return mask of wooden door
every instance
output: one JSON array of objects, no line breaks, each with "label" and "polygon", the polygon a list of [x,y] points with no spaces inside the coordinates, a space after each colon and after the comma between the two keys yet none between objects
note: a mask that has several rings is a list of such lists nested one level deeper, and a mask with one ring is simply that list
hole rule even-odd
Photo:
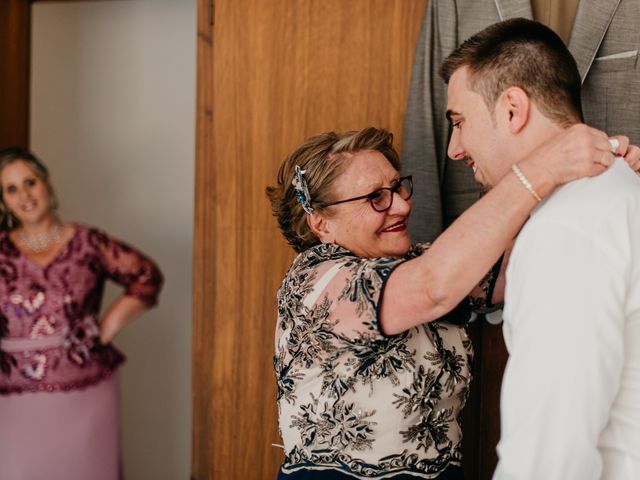
[{"label": "wooden door", "polygon": [[198,479],[274,479],[283,451],[271,445],[281,443],[277,430],[276,391],[272,364],[276,310],[276,291],[294,255],[278,231],[263,189],[274,180],[281,158],[307,136],[327,130],[359,129],[370,125],[385,127],[396,133],[396,145],[400,145],[403,117],[414,50],[426,0],[216,0],[214,12],[204,0],[199,5],[197,163],[196,204],[193,391],[194,395],[193,478]]},{"label": "wooden door", "polygon": [[[198,0],[198,105],[193,362],[194,433],[192,470],[194,479],[225,478],[272,478],[283,455],[270,443],[278,443],[274,377],[271,364],[275,310],[275,290],[293,255],[278,233],[264,194],[264,186],[273,180],[279,159],[304,137],[329,129],[356,129],[368,125],[385,126],[394,132],[399,146],[413,51],[426,0],[216,0]],[[499,436],[498,411],[499,386],[506,356],[499,328],[478,323],[471,327],[477,354],[473,391],[465,415],[465,468],[468,479],[489,479],[495,465],[495,445]],[[28,144],[30,0],[0,0],[0,147]]]},{"label": "wooden door", "polygon": [[0,149],[12,146],[19,146],[26,147],[28,143],[29,73],[30,25],[30,0],[0,0]]}]

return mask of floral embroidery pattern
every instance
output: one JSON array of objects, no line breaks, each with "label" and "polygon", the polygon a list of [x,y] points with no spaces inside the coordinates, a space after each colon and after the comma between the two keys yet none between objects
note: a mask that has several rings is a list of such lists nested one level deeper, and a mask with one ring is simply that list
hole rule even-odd
[{"label": "floral embroidery pattern", "polygon": [[71,390],[94,384],[110,375],[125,359],[112,345],[100,345],[97,321],[106,279],[110,279],[124,287],[126,293],[136,297],[151,306],[155,303],[162,284],[162,275],[153,262],[132,248],[91,227],[76,225],[75,235],[47,266],[37,265],[16,248],[6,233],[0,233],[0,394],[39,391]]},{"label": "floral embroidery pattern", "polygon": [[405,418],[417,411],[421,413],[427,412],[433,408],[434,400],[438,399],[441,393],[440,385],[436,382],[437,375],[435,370],[426,370],[424,366],[420,365],[418,369],[413,374],[413,382],[401,390],[402,394],[394,393],[396,399],[393,403],[402,409],[403,414]]},{"label": "floral embroidery pattern", "polygon": [[[14,356],[8,353],[4,352],[0,348],[0,372],[8,377],[11,373],[12,369],[17,367],[17,361]],[[9,322],[7,317],[1,314],[0,315],[0,338],[6,336],[9,330]]]},{"label": "floral embroidery pattern", "polygon": [[363,450],[371,447],[373,440],[370,436],[373,432],[372,426],[376,423],[368,420],[376,411],[364,412],[357,410],[354,404],[347,404],[340,402],[331,405],[325,402],[320,410],[317,400],[314,402],[300,407],[301,415],[293,417],[291,426],[299,429],[304,446],[315,444],[332,448],[343,449]]},{"label": "floral embroidery pattern", "polygon": [[406,440],[416,442],[419,448],[427,452],[430,446],[435,446],[440,451],[446,451],[451,447],[451,442],[448,438],[447,435],[452,418],[453,409],[450,408],[442,410],[429,412],[429,414],[421,417],[421,421],[417,424],[413,425],[407,430],[401,432],[403,436]]},{"label": "floral embroidery pattern", "polygon": [[[362,259],[335,245],[323,244],[310,249],[297,256],[278,293],[278,321],[274,367],[276,373],[281,432],[285,445],[284,473],[303,468],[334,468],[363,479],[401,473],[434,475],[451,465],[459,464],[461,456],[460,412],[467,394],[470,380],[469,365],[472,357],[471,344],[462,327],[442,322],[433,322],[393,336],[382,336],[378,324],[377,309],[386,280],[397,265],[424,252],[426,246],[416,245],[405,259]],[[338,272],[323,282],[321,291],[315,292],[316,286],[327,272]],[[311,295],[315,300],[312,305],[304,304]]]},{"label": "floral embroidery pattern", "polygon": [[40,380],[44,377],[47,364],[47,358],[45,354],[39,353],[35,353],[33,354],[27,355],[28,361],[24,362],[22,368],[22,372],[25,377],[32,380]]},{"label": "floral embroidery pattern", "polygon": [[356,373],[362,377],[364,383],[369,384],[378,379],[388,378],[393,385],[399,385],[398,375],[415,366],[415,359],[414,361],[415,350],[409,351],[407,344],[407,336],[404,334],[382,340],[373,341],[366,345],[356,345],[353,349],[354,358],[349,360],[347,363],[354,366]]}]

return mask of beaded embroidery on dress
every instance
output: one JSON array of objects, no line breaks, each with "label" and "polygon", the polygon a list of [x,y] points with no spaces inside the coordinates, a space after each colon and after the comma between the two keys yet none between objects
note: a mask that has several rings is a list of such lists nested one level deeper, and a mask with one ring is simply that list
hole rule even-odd
[{"label": "beaded embroidery on dress", "polygon": [[[358,478],[385,478],[404,473],[423,478],[433,478],[451,465],[459,465],[461,458],[461,434],[459,416],[468,392],[472,349],[464,328],[444,322],[432,322],[393,336],[382,336],[378,324],[377,311],[384,286],[393,269],[404,261],[396,259],[363,259],[336,245],[323,244],[309,249],[298,256],[286,276],[278,293],[278,321],[274,362],[277,380],[280,427],[285,449],[285,460],[281,470],[286,474],[301,469],[334,469]],[[421,255],[426,246],[418,245],[407,255],[406,259]],[[318,298],[310,305],[304,300],[315,294]],[[315,288],[318,283],[326,283],[319,295]],[[327,282],[322,278],[333,269],[332,278]]]},{"label": "beaded embroidery on dress", "polygon": [[110,279],[123,286],[127,294],[138,298],[149,305],[155,305],[162,283],[162,275],[153,262],[124,243],[114,240],[95,228],[76,224],[76,232],[70,241],[50,263],[43,267],[33,262],[16,247],[5,232],[0,235],[0,342],[0,394],[73,390],[92,385],[109,376],[124,360],[124,356],[113,346],[100,344],[97,321],[106,280]]}]

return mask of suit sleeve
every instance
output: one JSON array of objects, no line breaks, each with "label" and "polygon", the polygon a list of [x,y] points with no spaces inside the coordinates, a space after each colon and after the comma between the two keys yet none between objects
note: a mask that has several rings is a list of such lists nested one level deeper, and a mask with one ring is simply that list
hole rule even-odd
[{"label": "suit sleeve", "polygon": [[418,242],[433,241],[443,229],[443,221],[441,191],[449,132],[449,127],[445,116],[446,98],[446,86],[439,75],[439,69],[445,57],[457,44],[456,1],[439,2],[434,0],[428,2],[416,49],[404,124],[403,143],[403,169],[405,173],[413,175],[415,188],[410,228],[412,240]]}]

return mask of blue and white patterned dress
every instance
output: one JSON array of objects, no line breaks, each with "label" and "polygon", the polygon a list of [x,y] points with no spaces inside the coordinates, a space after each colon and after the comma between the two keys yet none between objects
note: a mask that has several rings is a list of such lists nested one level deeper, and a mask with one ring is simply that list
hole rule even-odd
[{"label": "blue and white patterned dress", "polygon": [[386,281],[396,266],[423,253],[428,246],[416,245],[404,259],[371,259],[361,258],[337,245],[321,244],[298,255],[286,276],[278,293],[278,320],[274,363],[278,386],[279,423],[285,452],[279,478],[341,478],[433,478],[438,478],[447,468],[458,470],[461,460],[461,429],[459,417],[467,396],[471,377],[472,346],[464,327],[443,321],[423,324],[397,335],[385,336],[379,328],[378,313]]}]

